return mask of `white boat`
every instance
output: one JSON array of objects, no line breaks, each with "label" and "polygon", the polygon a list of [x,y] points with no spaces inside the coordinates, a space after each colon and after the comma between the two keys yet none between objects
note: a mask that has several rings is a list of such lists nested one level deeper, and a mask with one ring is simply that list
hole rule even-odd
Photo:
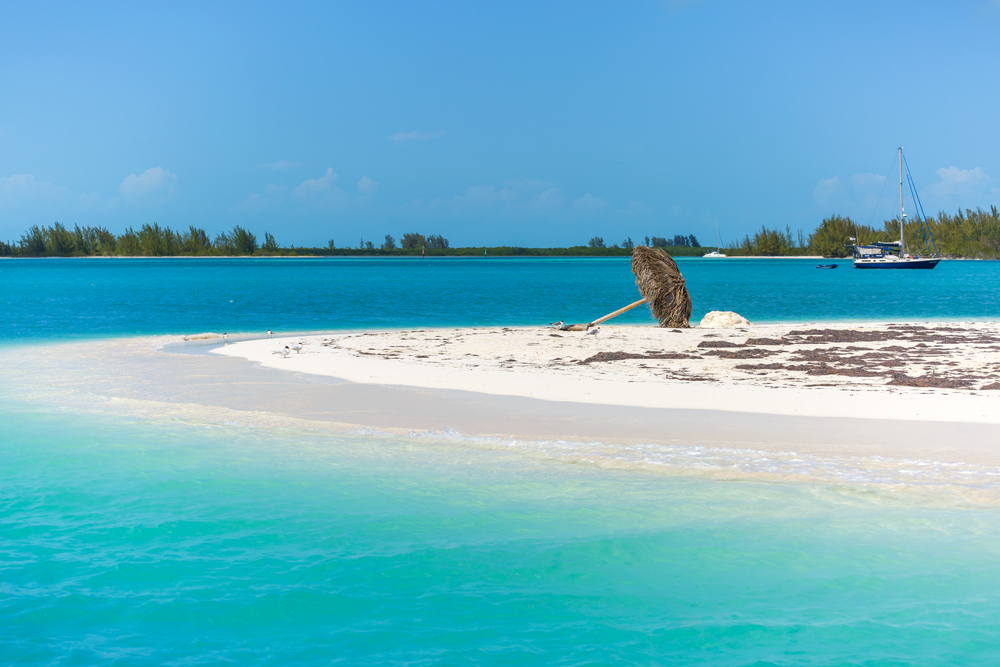
[{"label": "white boat", "polygon": [[721,253],[721,244],[718,227],[718,224],[716,224],[717,232],[717,247],[715,251],[708,252],[701,257],[706,258],[724,258],[727,256],[723,253]]},{"label": "white boat", "polygon": [[905,223],[907,216],[904,210],[903,195],[903,170],[905,163],[901,147],[899,150],[899,174],[900,212],[898,220],[900,221],[900,241],[878,242],[862,245],[856,243],[857,239],[852,237],[853,261],[854,268],[863,269],[933,269],[940,261],[940,256],[936,251],[934,240],[926,223],[925,216],[921,216],[922,208],[907,165],[906,171],[918,220],[925,237],[926,244],[924,250],[915,254],[906,253],[905,232]]}]

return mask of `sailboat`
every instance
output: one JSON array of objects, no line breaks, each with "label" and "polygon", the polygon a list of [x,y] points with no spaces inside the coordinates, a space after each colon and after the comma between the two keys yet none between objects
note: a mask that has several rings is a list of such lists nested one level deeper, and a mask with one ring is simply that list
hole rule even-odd
[{"label": "sailboat", "polygon": [[724,258],[727,256],[721,252],[721,244],[718,226],[716,222],[717,240],[717,247],[715,251],[711,251],[703,255],[704,258]]},{"label": "sailboat", "polygon": [[[922,215],[922,207],[900,147],[899,151],[900,237],[899,241],[885,242],[876,242],[864,245],[856,244],[857,239],[852,237],[853,261],[854,268],[863,269],[933,269],[940,261],[929,227],[926,223],[926,216]],[[911,254],[906,253],[905,224],[907,215],[904,210],[903,193],[903,171],[905,165],[907,180],[925,241],[923,253]]]}]

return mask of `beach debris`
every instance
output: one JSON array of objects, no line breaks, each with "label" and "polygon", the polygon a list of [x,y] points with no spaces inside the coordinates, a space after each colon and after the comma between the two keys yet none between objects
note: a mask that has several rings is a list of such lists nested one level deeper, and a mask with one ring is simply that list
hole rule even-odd
[{"label": "beach debris", "polygon": [[699,359],[699,356],[689,354],[670,352],[648,352],[644,354],[640,354],[620,351],[614,351],[610,352],[601,352],[576,363],[582,365],[603,362],[608,362],[637,359],[642,360],[666,360],[689,359]]},{"label": "beach debris", "polygon": [[199,334],[183,336],[182,339],[184,341],[201,340],[214,339],[222,338],[219,334],[215,333],[202,333]]},{"label": "beach debris", "polygon": [[751,323],[743,317],[736,313],[731,311],[711,311],[704,316],[699,324],[699,328],[723,328],[751,326]]},{"label": "beach debris", "polygon": [[631,265],[638,289],[643,298],[587,324],[562,325],[560,330],[571,331],[585,331],[645,303],[649,306],[650,311],[658,321],[660,327],[673,329],[690,327],[689,321],[692,310],[692,302],[683,277],[672,257],[660,248],[651,248],[644,246],[636,246],[633,251]]}]

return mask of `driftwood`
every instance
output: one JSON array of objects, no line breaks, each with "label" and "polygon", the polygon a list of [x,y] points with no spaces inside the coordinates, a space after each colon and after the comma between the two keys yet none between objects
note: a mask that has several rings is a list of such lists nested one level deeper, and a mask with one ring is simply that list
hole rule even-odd
[{"label": "driftwood", "polygon": [[567,331],[584,331],[647,302],[651,312],[657,319],[661,327],[670,328],[688,328],[693,306],[682,275],[673,259],[663,249],[638,246],[633,250],[632,263],[632,270],[636,278],[636,285],[644,298],[587,324],[562,325],[561,329]]}]

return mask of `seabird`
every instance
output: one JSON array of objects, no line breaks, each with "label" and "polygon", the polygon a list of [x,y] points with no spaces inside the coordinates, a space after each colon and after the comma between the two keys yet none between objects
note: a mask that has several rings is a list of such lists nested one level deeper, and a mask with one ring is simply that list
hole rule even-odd
[{"label": "seabird", "polygon": [[550,326],[556,327],[557,328],[561,327],[564,323],[564,322],[565,321],[561,320],[550,324]]},{"label": "seabird", "polygon": [[303,345],[301,342],[295,344],[290,348],[295,351],[296,351],[297,355],[303,349]]},{"label": "seabird", "polygon": [[587,335],[596,335],[600,332],[600,327],[595,327],[587,332]]}]

